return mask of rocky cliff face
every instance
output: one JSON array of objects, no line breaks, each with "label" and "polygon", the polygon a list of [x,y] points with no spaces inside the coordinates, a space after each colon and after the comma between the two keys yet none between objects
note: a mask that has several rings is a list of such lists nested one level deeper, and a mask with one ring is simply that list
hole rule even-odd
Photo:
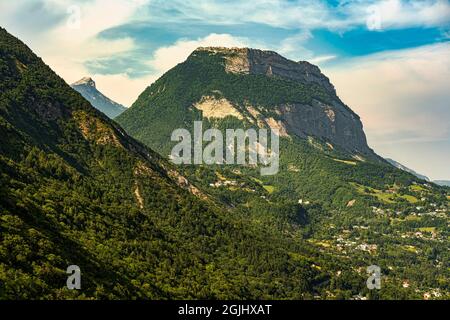
[{"label": "rocky cliff face", "polygon": [[[326,76],[322,74],[320,68],[305,61],[296,62],[285,58],[275,52],[244,48],[200,47],[195,52],[204,52],[215,55],[220,54],[225,58],[225,72],[246,75],[264,75],[268,77],[292,81],[304,84],[315,85],[324,90],[330,99],[326,103],[316,98],[307,104],[298,102],[294,100],[276,105],[274,110],[279,116],[280,122],[276,126],[289,134],[296,135],[303,138],[310,136],[325,140],[349,152],[356,157],[378,158],[368,146],[362,124],[358,115],[342,102],[337,95],[334,87]],[[251,106],[250,113],[265,114],[260,106]],[[270,119],[264,119],[267,124],[272,127]]]}]

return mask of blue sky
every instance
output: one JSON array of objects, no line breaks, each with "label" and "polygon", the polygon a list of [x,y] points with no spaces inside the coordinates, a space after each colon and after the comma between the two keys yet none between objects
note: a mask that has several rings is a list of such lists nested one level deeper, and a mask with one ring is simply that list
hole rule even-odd
[{"label": "blue sky", "polygon": [[[98,36],[104,39],[132,38],[137,44],[135,55],[143,58],[134,60],[120,55],[95,63],[88,63],[88,67],[91,72],[125,72],[132,76],[141,76],[144,57],[151,56],[158,48],[170,45],[181,39],[202,39],[211,34],[225,34],[278,51],[295,60],[318,59],[328,56],[327,63],[339,63],[341,60],[389,50],[396,50],[415,47],[449,40],[449,12],[444,19],[440,6],[450,10],[447,1],[426,1],[430,6],[413,5],[421,1],[381,1],[381,3],[392,3],[391,7],[405,15],[411,16],[398,25],[390,21],[383,22],[382,5],[378,11],[369,9],[370,5],[361,5],[361,1],[330,1],[318,1],[263,1],[269,4],[282,3],[277,10],[270,10],[271,6],[252,17],[234,15],[235,9],[241,7],[243,11],[252,10],[253,5],[242,5],[240,1],[203,1],[204,5],[180,5],[183,1],[149,1],[145,8],[136,16],[136,20],[102,31]],[[299,22],[305,14],[293,13],[291,18],[284,20],[289,13],[290,8],[299,8],[310,7],[309,11],[318,16],[310,21]],[[433,7],[437,8],[428,15],[436,14],[434,20],[425,13],[422,19],[415,17],[414,10],[425,11]],[[378,14],[379,25],[369,26],[370,16]],[[323,17],[329,17],[328,24],[317,21]],[[273,16],[267,24],[266,17],[269,13]],[[374,4],[378,1],[366,1]],[[203,7],[204,13],[200,13]]]},{"label": "blue sky", "polygon": [[335,85],[340,96],[362,118],[370,145],[381,155],[390,157],[434,179],[450,179],[450,85],[450,4],[449,0],[263,0],[259,1],[215,0],[188,1],[180,0],[20,0],[0,3],[0,24],[25,42],[68,82],[73,82],[86,75],[91,75],[105,94],[129,107],[142,90],[166,71],[186,58],[195,47],[208,45],[243,46],[273,50],[293,60],[306,60],[318,64]]}]

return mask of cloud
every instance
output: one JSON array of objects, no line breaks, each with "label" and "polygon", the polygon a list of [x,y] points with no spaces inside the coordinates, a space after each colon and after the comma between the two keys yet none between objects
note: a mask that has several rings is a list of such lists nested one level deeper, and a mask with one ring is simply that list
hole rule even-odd
[{"label": "cloud", "polygon": [[[8,28],[10,32],[13,32],[21,38],[25,37],[30,38],[35,35],[43,34],[66,18],[66,13],[59,10],[54,10],[49,2],[39,1],[0,1],[0,17],[1,25]],[[45,19],[39,19],[36,17],[45,17]]]},{"label": "cloud", "polygon": [[313,37],[310,31],[304,30],[291,37],[288,37],[282,40],[279,47],[276,51],[283,55],[292,57],[292,59],[296,59],[300,57],[309,58],[313,56],[312,51],[305,49],[304,46],[307,42],[309,40]]},{"label": "cloud", "polygon": [[[145,0],[119,0],[115,1],[103,0],[82,1],[60,0],[34,0],[27,2],[9,2],[7,6],[3,3],[0,12],[0,18],[6,28],[25,42],[48,64],[69,83],[73,82],[89,74],[86,64],[87,61],[99,61],[123,54],[128,54],[136,48],[136,44],[132,38],[124,37],[113,39],[104,39],[97,36],[101,31],[129,22],[140,8],[149,2]],[[131,79],[128,75],[120,73],[112,75],[91,74],[100,90],[108,96],[120,103],[129,106],[144,89],[148,85],[156,79],[152,76],[145,76],[138,79]]]},{"label": "cloud", "polygon": [[323,55],[319,56],[315,55],[313,51],[306,48],[308,41],[312,39],[313,37],[312,33],[307,30],[303,30],[295,35],[284,39],[280,43],[280,45],[268,45],[269,49],[279,53],[289,59],[296,61],[302,60],[306,60],[314,64],[323,64],[338,57],[335,55]]},{"label": "cloud", "polygon": [[195,1],[171,0],[173,1],[155,0],[150,3],[149,15],[146,19],[177,21],[183,20],[188,21],[196,20],[215,25],[219,24],[224,25],[250,23],[258,23],[277,27],[312,28],[321,26],[330,27],[336,27],[346,23],[341,19],[335,19],[332,10],[326,1],[308,0],[297,0],[293,1],[285,0],[265,0],[256,2],[232,0],[224,1],[215,0]]},{"label": "cloud", "polygon": [[327,55],[325,56],[319,56],[309,59],[308,58],[308,62],[312,63],[313,64],[320,64],[325,63],[332,60],[336,59],[338,57],[335,55]]},{"label": "cloud", "polygon": [[384,135],[388,135],[388,142],[393,138],[392,133],[403,131],[414,131],[420,139],[438,140],[448,138],[450,122],[450,109],[447,104],[450,99],[450,93],[448,89],[448,79],[450,79],[450,43],[438,44],[411,49],[380,53],[361,58],[356,58],[346,63],[334,67],[324,68],[324,72],[330,77],[340,95],[361,117],[368,131],[377,134],[380,138]]},{"label": "cloud", "polygon": [[230,47],[244,47],[249,46],[249,40],[244,38],[234,37],[228,34],[217,34],[213,33],[205,37],[194,40],[184,39],[179,40],[172,45],[160,48],[156,50],[151,60],[148,61],[149,66],[156,71],[156,73],[160,75],[173,67],[179,63],[183,62],[196,48],[201,47],[213,46]]},{"label": "cloud", "polygon": [[450,19],[450,3],[446,0],[344,0],[338,1],[312,0],[267,0],[256,2],[233,0],[224,1],[214,0],[195,1],[175,0],[170,1],[156,0],[150,3],[149,14],[145,17],[154,21],[200,21],[214,25],[220,24],[225,25],[235,24],[256,23],[278,27],[304,30],[327,29],[341,32],[357,27],[366,26],[371,29],[384,29],[410,27],[448,27]]}]

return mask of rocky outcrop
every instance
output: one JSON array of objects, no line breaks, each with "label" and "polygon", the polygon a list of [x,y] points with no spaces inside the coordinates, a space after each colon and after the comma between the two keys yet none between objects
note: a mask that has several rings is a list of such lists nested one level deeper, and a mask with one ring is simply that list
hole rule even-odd
[{"label": "rocky outcrop", "polygon": [[306,61],[302,61],[296,62],[285,58],[273,51],[260,50],[256,49],[244,48],[205,47],[204,47],[200,47],[196,51],[206,51],[214,53],[219,53],[223,54],[226,60],[225,68],[227,72],[250,74],[263,74],[269,76],[276,76],[290,80],[298,81],[304,83],[315,83],[326,89],[329,92],[335,93],[334,87],[326,76],[322,74],[319,68]]},{"label": "rocky outcrop", "polygon": [[91,77],[83,77],[83,78],[77,81],[70,86],[78,86],[83,85],[92,87],[96,88],[96,84],[95,83]]},{"label": "rocky outcrop", "polygon": [[239,119],[243,119],[243,117],[240,113],[227,99],[223,98],[217,99],[211,96],[204,96],[198,103],[194,104],[195,108],[202,111],[203,117],[210,118],[224,118],[228,116],[234,116]]}]

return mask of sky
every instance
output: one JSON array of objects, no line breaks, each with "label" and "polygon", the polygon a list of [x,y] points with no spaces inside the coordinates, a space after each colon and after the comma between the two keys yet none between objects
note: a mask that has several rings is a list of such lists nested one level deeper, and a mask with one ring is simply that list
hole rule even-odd
[{"label": "sky", "polygon": [[433,179],[450,179],[450,0],[264,0],[256,1],[216,0],[21,0],[12,1],[0,0],[0,25],[23,41],[62,77],[70,84],[85,76],[92,76],[101,92],[118,102],[130,107],[142,91],[165,72],[185,59],[198,46],[246,47],[273,50],[292,60],[306,60],[319,66],[335,86],[341,99],[361,116],[369,144],[378,154],[391,158]]}]

